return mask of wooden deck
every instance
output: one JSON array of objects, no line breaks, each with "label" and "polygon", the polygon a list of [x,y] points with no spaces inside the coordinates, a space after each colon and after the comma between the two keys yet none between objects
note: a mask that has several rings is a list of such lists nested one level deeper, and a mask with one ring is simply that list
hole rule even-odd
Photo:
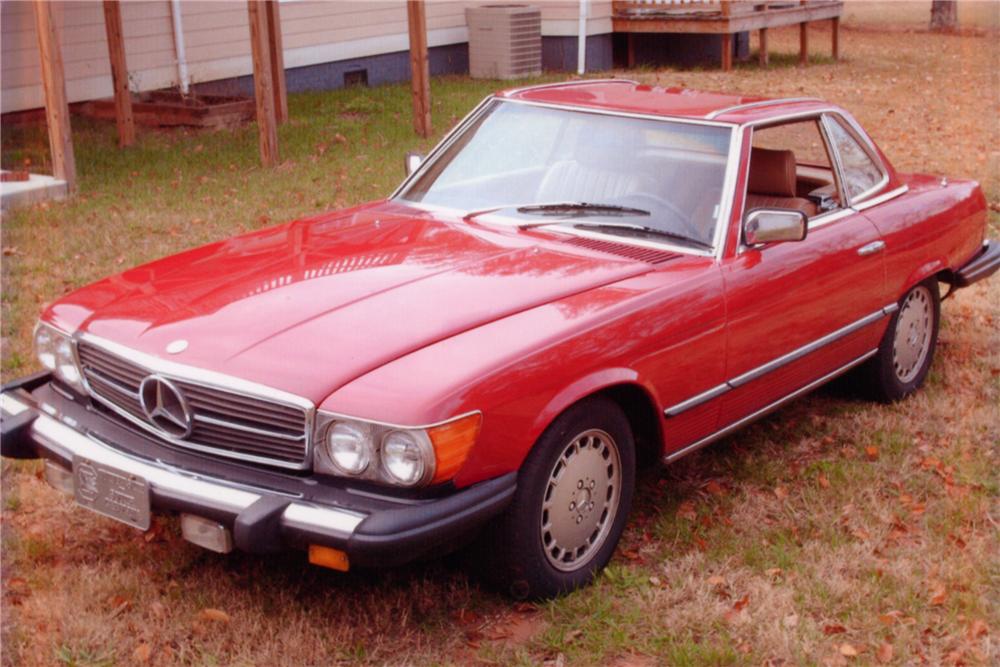
[{"label": "wooden deck", "polygon": [[613,30],[628,35],[628,63],[630,67],[635,65],[632,34],[641,33],[722,34],[721,57],[723,70],[728,71],[732,69],[733,35],[740,32],[760,30],[759,62],[762,66],[768,63],[767,32],[769,28],[796,24],[800,25],[800,65],[805,66],[808,61],[808,26],[810,22],[829,20],[832,26],[831,48],[834,59],[839,59],[839,23],[843,8],[843,0],[771,0],[763,1],[743,0],[721,1],[701,0],[661,0],[613,1]]}]

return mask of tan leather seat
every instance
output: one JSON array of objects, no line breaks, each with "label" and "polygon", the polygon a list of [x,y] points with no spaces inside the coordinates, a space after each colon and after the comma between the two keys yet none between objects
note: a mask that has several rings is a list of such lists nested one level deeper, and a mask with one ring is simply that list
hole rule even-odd
[{"label": "tan leather seat", "polygon": [[818,207],[810,200],[796,196],[796,163],[794,152],[790,150],[774,150],[754,147],[751,154],[747,199],[745,209],[762,208],[776,208],[800,210],[809,217],[816,215]]}]

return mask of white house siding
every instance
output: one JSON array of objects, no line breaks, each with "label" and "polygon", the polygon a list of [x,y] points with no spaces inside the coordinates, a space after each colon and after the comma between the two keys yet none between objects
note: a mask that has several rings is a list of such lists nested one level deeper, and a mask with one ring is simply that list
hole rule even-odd
[{"label": "white house siding", "polygon": [[[408,50],[407,11],[403,0],[373,0],[297,1],[282,2],[280,8],[286,69]],[[228,2],[184,0],[181,4],[188,68],[193,84],[252,74],[246,2],[239,0]],[[113,95],[102,7],[98,0],[53,2],[53,11],[60,38],[69,102],[79,102]],[[132,90],[141,91],[178,85],[177,70],[169,1],[165,0],[142,0],[121,2],[126,54]],[[0,0],[0,47],[0,109],[4,112],[36,108],[44,104],[31,0]],[[469,38],[463,10],[471,4],[488,4],[489,0],[432,0],[427,4],[428,42],[430,47],[465,43]],[[548,0],[534,3],[542,7],[542,36],[576,36],[578,27],[579,0]],[[597,35],[611,32],[611,0],[594,0],[589,4],[588,35]]]}]

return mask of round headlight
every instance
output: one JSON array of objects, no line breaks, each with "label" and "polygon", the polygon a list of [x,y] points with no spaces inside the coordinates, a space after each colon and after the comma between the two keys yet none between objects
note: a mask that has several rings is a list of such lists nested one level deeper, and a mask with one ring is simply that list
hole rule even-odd
[{"label": "round headlight", "polygon": [[56,348],[58,341],[58,337],[47,326],[39,325],[35,332],[35,346],[37,358],[43,367],[50,371],[54,371],[56,367]]},{"label": "round headlight", "polygon": [[327,431],[326,443],[328,456],[335,467],[340,471],[349,475],[359,475],[367,469],[373,457],[373,445],[371,429],[368,425],[344,422],[335,422]]},{"label": "round headlight", "polygon": [[433,475],[433,456],[430,444],[425,437],[421,438],[419,434],[409,431],[393,431],[385,435],[382,442],[381,459],[385,474],[393,482],[403,486],[414,486]]},{"label": "round headlight", "polygon": [[62,379],[69,384],[75,386],[79,386],[81,378],[79,370],[76,364],[71,342],[68,338],[61,338],[55,346],[55,373]]}]

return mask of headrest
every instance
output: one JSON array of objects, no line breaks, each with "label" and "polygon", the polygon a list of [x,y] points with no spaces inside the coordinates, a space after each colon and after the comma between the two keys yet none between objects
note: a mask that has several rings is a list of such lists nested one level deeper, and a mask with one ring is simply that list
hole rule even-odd
[{"label": "headrest", "polygon": [[792,150],[775,150],[753,147],[751,154],[748,189],[751,193],[781,197],[796,197],[796,160]]}]

